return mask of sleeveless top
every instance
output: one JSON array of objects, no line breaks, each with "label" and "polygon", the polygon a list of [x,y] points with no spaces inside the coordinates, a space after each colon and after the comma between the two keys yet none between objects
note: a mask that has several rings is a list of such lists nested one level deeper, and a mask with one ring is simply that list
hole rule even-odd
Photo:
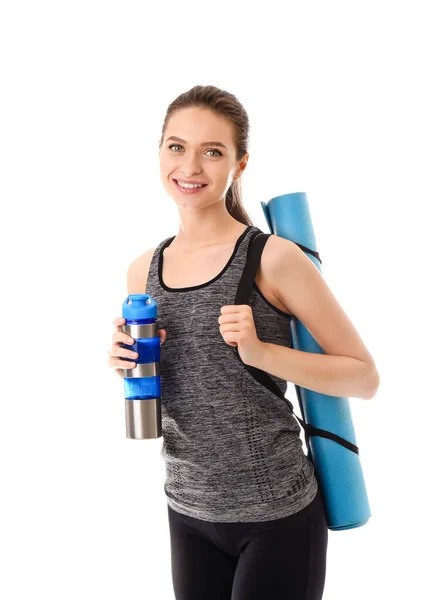
[{"label": "sleeveless top", "polygon": [[[275,520],[300,511],[314,499],[318,486],[313,464],[303,451],[300,426],[283,400],[255,379],[233,353],[234,348],[225,342],[219,329],[218,319],[222,306],[234,304],[236,291],[246,263],[249,242],[261,229],[249,225],[238,239],[229,260],[220,273],[208,282],[191,287],[169,288],[162,279],[163,252],[176,236],[167,238],[155,248],[149,270],[146,291],[157,303],[159,329],[166,329],[167,337],[160,350],[162,432],[163,442],[160,454],[165,463],[166,475],[164,489],[169,506],[174,510],[188,516],[212,522],[242,522]],[[291,315],[280,310],[267,300],[254,282],[248,302],[252,309],[257,336],[262,341],[293,348],[290,327]],[[285,394],[288,382],[268,373]]]}]

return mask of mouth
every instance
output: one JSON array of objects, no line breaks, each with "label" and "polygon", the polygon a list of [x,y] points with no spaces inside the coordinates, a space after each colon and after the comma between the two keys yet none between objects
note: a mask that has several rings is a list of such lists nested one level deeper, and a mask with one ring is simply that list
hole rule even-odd
[{"label": "mouth", "polygon": [[175,186],[180,192],[188,195],[189,194],[195,194],[199,192],[204,189],[207,185],[208,184],[202,184],[201,187],[191,188],[187,188],[179,185],[176,179],[172,179],[173,182]]}]

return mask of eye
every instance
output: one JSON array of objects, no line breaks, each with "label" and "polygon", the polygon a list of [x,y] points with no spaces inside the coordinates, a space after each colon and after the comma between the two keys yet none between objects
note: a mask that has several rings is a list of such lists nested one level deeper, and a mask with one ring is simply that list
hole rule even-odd
[{"label": "eye", "polygon": [[[218,156],[222,156],[222,154],[219,150],[215,149],[210,149],[206,151],[209,152],[216,152]],[[172,144],[167,147],[169,148],[178,147],[182,148],[182,145],[178,144]]]},{"label": "eye", "polygon": [[217,152],[218,154],[218,156],[222,156],[222,154],[219,150],[215,149],[210,149],[206,152]]}]

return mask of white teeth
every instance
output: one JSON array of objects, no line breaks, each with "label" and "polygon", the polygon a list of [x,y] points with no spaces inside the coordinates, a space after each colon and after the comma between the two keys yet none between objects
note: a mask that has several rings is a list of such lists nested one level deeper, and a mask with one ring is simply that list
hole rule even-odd
[{"label": "white teeth", "polygon": [[182,187],[188,188],[190,189],[202,187],[202,185],[200,184],[190,184],[182,183],[177,180],[178,185],[179,185]]}]

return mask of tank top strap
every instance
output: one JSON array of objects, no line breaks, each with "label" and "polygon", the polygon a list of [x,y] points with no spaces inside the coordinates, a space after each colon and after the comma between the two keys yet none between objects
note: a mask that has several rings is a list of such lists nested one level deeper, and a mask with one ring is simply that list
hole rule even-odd
[{"label": "tank top strap", "polygon": [[147,288],[157,290],[159,286],[159,260],[162,248],[172,240],[174,236],[169,236],[169,237],[161,241],[156,247],[152,256],[149,269],[148,275],[147,282],[146,293],[148,293]]},{"label": "tank top strap", "polygon": [[236,246],[233,253],[230,264],[235,270],[242,272],[245,267],[247,261],[250,244],[253,239],[261,231],[257,226],[250,225],[241,235],[236,242]]},{"label": "tank top strap", "polygon": [[255,236],[262,231],[259,228],[250,224],[238,239],[232,255],[224,270],[225,271],[219,281],[219,286],[228,286],[229,290],[229,303],[234,303],[234,298],[247,263],[249,253],[250,245]]}]

